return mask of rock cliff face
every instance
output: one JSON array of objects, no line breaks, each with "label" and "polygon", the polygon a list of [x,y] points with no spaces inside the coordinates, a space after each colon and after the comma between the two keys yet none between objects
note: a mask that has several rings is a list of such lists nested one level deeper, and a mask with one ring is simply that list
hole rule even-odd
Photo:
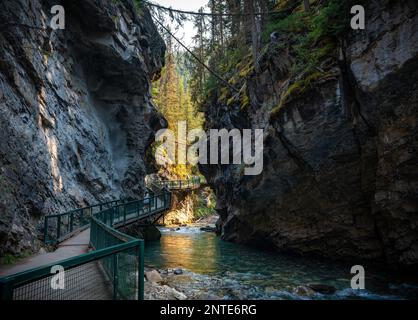
[{"label": "rock cliff face", "polygon": [[[41,228],[42,216],[49,214],[54,214],[82,206],[120,197],[139,197],[144,189],[145,166],[144,161],[146,149],[153,140],[154,132],[164,125],[164,121],[157,113],[150,99],[150,79],[159,73],[164,60],[165,46],[150,18],[149,12],[142,8],[138,16],[132,0],[115,1],[107,0],[101,1],[85,0],[81,1],[3,0],[0,4],[0,178],[0,255],[7,252],[16,253],[28,248],[36,249]],[[65,30],[55,30],[50,29],[51,7],[57,4],[64,5],[66,22]]]},{"label": "rock cliff face", "polygon": [[208,128],[261,128],[265,129],[264,156],[264,170],[260,176],[243,176],[239,166],[202,166],[202,170],[218,196],[219,231],[224,239],[242,243],[273,246],[283,251],[316,254],[358,262],[368,259],[406,267],[416,267],[418,263],[418,84],[418,14],[416,1],[370,1],[366,8],[367,22],[365,31],[350,32],[342,45],[339,59],[332,60],[329,74],[302,93],[290,98],[273,117],[271,111],[285,93],[292,59],[285,50],[264,55],[260,62],[261,73],[250,77],[247,82],[251,106],[244,110],[239,106],[212,105],[206,113]]}]

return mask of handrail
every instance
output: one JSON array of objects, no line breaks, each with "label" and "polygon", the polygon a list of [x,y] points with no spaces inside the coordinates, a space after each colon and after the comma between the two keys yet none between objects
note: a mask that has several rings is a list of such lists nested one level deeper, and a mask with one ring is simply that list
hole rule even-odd
[{"label": "handrail", "polygon": [[[144,240],[137,239],[116,230],[116,228],[166,210],[171,206],[171,193],[165,189],[162,193],[138,200],[125,202],[119,200],[93,206],[87,208],[93,212],[93,208],[99,207],[100,211],[89,216],[90,228],[90,245],[95,251],[30,270],[2,278],[0,278],[0,300],[10,300],[19,297],[28,298],[29,291],[29,299],[33,299],[32,295],[37,294],[41,297],[50,297],[55,295],[48,286],[51,276],[51,268],[57,265],[62,266],[66,272],[89,263],[95,262],[113,288],[113,299],[136,297],[141,301],[144,297]],[[80,283],[77,272],[73,273],[71,282]],[[45,217],[52,217],[59,218],[85,208],[58,215]],[[40,293],[32,288],[36,281]],[[137,283],[132,283],[132,277],[137,278]],[[74,231],[82,229],[85,225],[79,225],[79,229]],[[70,294],[77,294],[70,290]],[[82,282],[79,287],[83,287]],[[61,238],[57,237],[57,241]]]},{"label": "handrail", "polygon": [[[44,225],[44,244],[55,244],[64,241],[76,233],[88,227],[90,221],[90,217],[97,213],[100,213],[104,208],[108,209],[116,206],[125,205],[131,205],[135,203],[151,201],[156,196],[154,195],[141,199],[128,202],[124,200],[119,200],[111,201],[79,209],[72,210],[61,214],[51,215],[45,216]],[[50,230],[51,225],[55,227]],[[99,209],[97,212],[93,209]],[[49,234],[51,230],[52,235]]]},{"label": "handrail", "polygon": [[54,266],[59,265],[66,269],[73,268],[99,259],[135,247],[144,241],[140,239],[136,239],[136,240],[117,245],[94,251],[80,255],[76,257],[70,258],[57,262],[52,263],[36,268],[0,278],[0,286],[1,300],[10,300],[8,299],[4,299],[5,296],[9,296],[9,294],[4,294],[4,288],[11,284],[14,286],[20,286],[51,276],[51,268]]},{"label": "handrail", "polygon": [[186,179],[184,180],[180,179],[176,180],[163,180],[154,182],[155,185],[160,188],[166,188],[170,190],[182,190],[199,188],[202,182],[200,177],[196,176],[195,176],[190,179]]},{"label": "handrail", "polygon": [[[116,205],[124,202],[124,200],[114,200],[82,208],[69,211],[64,213],[45,216],[44,225],[44,244],[53,244],[61,242],[70,237],[75,233],[88,227],[90,221],[90,217],[106,208],[112,207]],[[52,227],[52,235],[49,234],[50,227]]]}]

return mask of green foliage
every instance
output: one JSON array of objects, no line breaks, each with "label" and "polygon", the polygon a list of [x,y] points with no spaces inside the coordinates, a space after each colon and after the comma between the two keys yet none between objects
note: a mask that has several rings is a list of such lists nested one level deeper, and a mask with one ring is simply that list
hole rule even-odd
[{"label": "green foliage", "polygon": [[206,81],[205,81],[203,89],[204,95],[207,98],[211,96],[216,94],[220,88],[219,87],[218,81],[213,75],[209,75]]},{"label": "green foliage", "polygon": [[[235,107],[239,106],[242,111],[250,105],[251,101],[246,85],[247,80],[253,76],[257,68],[256,59],[264,57],[277,49],[286,50],[294,61],[290,75],[290,85],[275,110],[276,113],[288,99],[303,92],[312,87],[314,82],[326,77],[331,65],[327,61],[335,61],[340,38],[346,32],[350,25],[350,7],[354,4],[354,0],[310,0],[311,10],[305,11],[303,0],[253,1],[266,11],[275,10],[275,15],[261,16],[260,25],[263,29],[263,43],[258,44],[254,31],[258,28],[253,28],[248,17],[244,18],[231,17],[214,19],[211,24],[205,24],[203,17],[196,17],[194,23],[198,31],[194,39],[196,45],[192,50],[196,56],[235,88],[241,91],[237,93],[211,74],[199,63],[193,60],[188,81],[191,93],[191,99],[201,110],[208,106],[219,104]],[[211,12],[220,13],[239,13],[245,9],[246,4],[241,1],[237,7],[230,6],[231,2],[226,7],[222,1],[212,1]],[[279,35],[279,41],[273,45],[270,41],[270,34],[277,31]],[[357,3],[363,4],[366,0],[358,0]],[[258,59],[264,63],[268,60]],[[255,54],[254,50],[260,51]]]},{"label": "green foliage", "polygon": [[1,258],[0,264],[3,265],[11,265],[15,264],[18,260],[30,257],[32,253],[30,250],[25,250],[20,253],[15,255],[7,253],[2,257]]},{"label": "green foliage", "polygon": [[266,35],[276,31],[288,38],[291,49],[296,59],[296,64],[294,67],[294,74],[305,73],[308,77],[325,58],[334,55],[338,43],[338,39],[349,27],[350,1],[330,0],[313,8],[312,13],[297,11],[282,19],[270,21],[266,29]]},{"label": "green foliage", "polygon": [[[182,55],[175,53],[170,49],[167,55],[165,68],[162,70],[160,79],[154,82],[152,89],[153,99],[159,111],[168,123],[168,127],[177,134],[179,121],[186,121],[188,130],[202,128],[204,119],[202,114],[198,112],[196,105],[192,100],[188,83],[189,71]],[[198,169],[189,165],[165,165],[164,168],[160,168],[160,174],[167,176],[173,179],[187,179]],[[157,143],[154,143],[151,150],[155,156],[156,153]],[[188,143],[185,141],[176,141],[178,145]]]},{"label": "green foliage", "polygon": [[276,31],[284,31],[288,32],[299,33],[304,31],[306,27],[305,20],[308,15],[304,12],[297,12],[279,20],[273,20],[269,21],[263,34],[263,39],[267,42],[269,38],[270,34]]},{"label": "green foliage", "polygon": [[[137,12],[137,14],[141,16],[143,14],[142,3],[141,5],[141,0],[134,0],[134,5]],[[119,0],[112,0],[115,1],[121,1]]]},{"label": "green foliage", "polygon": [[219,71],[223,74],[227,74],[231,72],[231,71],[234,72],[236,68],[240,63],[245,56],[248,55],[248,48],[240,47],[238,48],[227,48],[224,53],[219,62]]},{"label": "green foliage", "polygon": [[196,210],[194,210],[195,218],[200,219],[214,214],[216,205],[216,198],[215,196],[212,192],[209,196],[210,203],[208,206],[206,201],[207,200],[202,197],[199,198],[198,205]]},{"label": "green foliage", "polygon": [[350,0],[346,1],[331,0],[315,5],[310,13],[297,11],[283,19],[269,23],[267,32],[277,31],[289,41],[291,54],[295,57],[296,62],[292,71],[292,78],[297,80],[290,85],[287,90],[282,96],[278,104],[271,112],[271,117],[276,117],[283,106],[288,100],[302,94],[306,91],[314,86],[316,81],[335,76],[329,72],[322,71],[319,66],[330,57],[336,57],[339,38],[347,31],[350,25],[350,8],[353,2]]},{"label": "green foliage", "polygon": [[15,264],[16,260],[17,260],[15,256],[10,254],[5,254],[1,259],[1,264],[4,265],[11,265]]},{"label": "green foliage", "polygon": [[240,103],[241,110],[245,109],[250,103],[247,87],[245,80],[249,78],[255,71],[252,55],[247,48],[238,48],[234,49],[228,49],[227,52],[228,56],[222,59],[219,64],[222,74],[228,81],[231,85],[241,89],[239,93],[231,92],[230,88],[224,87],[219,88],[219,83],[215,81],[213,85],[217,87],[213,88],[211,93],[217,97],[218,102],[222,103],[226,103],[226,105],[231,106],[235,103]]},{"label": "green foliage", "polygon": [[[294,81],[283,96],[275,111],[279,110],[284,103],[292,96],[302,93],[312,86],[312,82],[317,81],[322,77],[327,77],[327,65],[322,69],[323,63],[329,58],[336,57],[339,39],[349,27],[351,0],[345,1],[335,0],[311,1],[311,12],[304,12],[303,1],[299,0],[282,0],[275,5],[276,14],[271,16],[264,27],[263,34],[264,43],[268,43],[260,53],[261,55],[271,50],[270,33],[278,32],[280,41],[274,46],[287,49],[295,62],[292,68],[290,78]],[[233,37],[231,41],[231,45],[224,48],[222,56],[217,52],[212,52],[209,61],[216,61],[210,65],[216,66],[218,73],[236,88],[245,88],[246,80],[254,74],[254,61],[248,43],[243,43],[244,39]],[[214,77],[209,75],[205,80],[203,90],[206,103],[213,103],[215,98],[219,103],[231,106],[238,102],[242,111],[250,104],[250,98],[246,89],[237,94],[233,92]],[[238,39],[240,43],[236,43]]]}]

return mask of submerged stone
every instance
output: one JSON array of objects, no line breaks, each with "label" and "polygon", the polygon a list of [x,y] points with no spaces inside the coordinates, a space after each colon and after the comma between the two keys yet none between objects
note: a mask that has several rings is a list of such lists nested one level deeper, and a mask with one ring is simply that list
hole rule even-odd
[{"label": "submerged stone", "polygon": [[330,285],[320,284],[309,284],[306,286],[316,292],[323,294],[333,294],[336,292],[336,288]]},{"label": "submerged stone", "polygon": [[179,275],[183,274],[183,270],[180,268],[176,269],[175,268],[174,273],[175,275]]}]

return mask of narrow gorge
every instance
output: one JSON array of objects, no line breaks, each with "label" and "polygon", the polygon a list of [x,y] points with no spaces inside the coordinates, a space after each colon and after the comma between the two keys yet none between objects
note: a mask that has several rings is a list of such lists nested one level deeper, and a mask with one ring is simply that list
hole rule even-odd
[{"label": "narrow gorge", "polygon": [[[0,300],[110,299],[117,300],[283,300],[418,299],[418,1],[412,0],[198,0],[181,2],[173,0],[0,0]],[[64,265],[70,287],[57,294],[53,287],[51,266]],[[52,21],[61,7],[63,28],[52,28]],[[252,159],[262,164],[261,173],[248,171]],[[353,268],[358,271],[364,287],[353,285]],[[244,134],[263,131],[262,140]],[[365,27],[356,25],[355,14]]]}]

